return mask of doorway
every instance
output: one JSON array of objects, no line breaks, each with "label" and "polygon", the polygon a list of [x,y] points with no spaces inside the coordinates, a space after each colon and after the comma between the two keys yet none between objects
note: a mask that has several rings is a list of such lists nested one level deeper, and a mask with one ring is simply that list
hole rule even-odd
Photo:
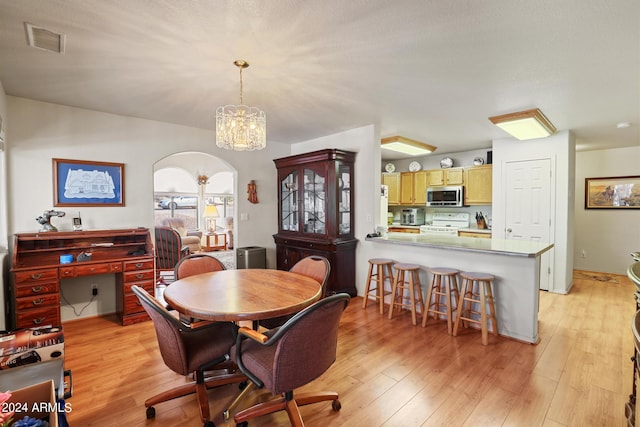
[{"label": "doorway", "polygon": [[[506,162],[506,184],[505,217],[506,239],[548,242],[553,242],[552,224],[551,173],[551,159],[538,159],[540,160],[516,161]],[[540,289],[547,290],[553,285],[553,249],[542,254],[540,269]]]},{"label": "doorway", "polygon": [[235,204],[237,187],[236,182],[237,171],[226,162],[210,154],[198,152],[185,152],[170,155],[154,163],[154,196],[153,200],[154,224],[158,226],[166,225],[168,220],[177,219],[188,230],[199,233],[202,238],[202,246],[206,244],[206,235],[212,233],[224,233],[226,238],[226,250],[232,249],[234,245],[236,208]]}]

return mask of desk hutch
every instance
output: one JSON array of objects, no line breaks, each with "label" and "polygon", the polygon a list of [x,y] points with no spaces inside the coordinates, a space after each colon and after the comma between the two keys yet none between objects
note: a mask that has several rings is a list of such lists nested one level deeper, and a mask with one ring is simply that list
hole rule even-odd
[{"label": "desk hutch", "polygon": [[354,166],[356,153],[335,149],[326,149],[274,160],[277,169],[278,181],[278,232],[274,237],[276,245],[276,261],[278,270],[289,270],[298,260],[311,255],[319,255],[328,258],[331,268],[326,289],[327,294],[346,292],[352,296],[356,296],[355,277],[355,254],[357,241],[354,237]]},{"label": "desk hutch", "polygon": [[[116,305],[118,317],[124,326],[149,319],[136,297],[130,289],[133,284],[143,287],[150,293],[154,293],[154,258],[149,230],[145,228],[65,232],[48,232],[15,234],[12,271],[13,280],[10,286],[10,322],[14,328],[24,328],[47,324],[60,325],[60,280],[102,274],[116,274]],[[60,255],[72,255],[73,259],[71,263],[60,264]],[[85,261],[78,261],[79,254],[92,254],[84,257]]]}]

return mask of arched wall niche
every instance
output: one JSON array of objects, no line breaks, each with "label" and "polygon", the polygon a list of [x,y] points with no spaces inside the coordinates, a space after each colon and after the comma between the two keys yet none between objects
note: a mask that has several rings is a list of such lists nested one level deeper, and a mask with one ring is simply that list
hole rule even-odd
[{"label": "arched wall niche", "polygon": [[[167,217],[179,217],[184,218],[188,229],[198,229],[207,233],[207,227],[211,227],[211,222],[204,217],[206,205],[215,204],[220,216],[214,220],[218,230],[230,227],[231,231],[230,236],[235,236],[235,226],[237,191],[237,171],[231,165],[217,157],[201,152],[182,152],[172,154],[161,159],[154,163],[154,225],[162,225],[162,220]],[[199,177],[207,177],[206,183],[199,182]],[[234,242],[227,242],[232,249]]]}]

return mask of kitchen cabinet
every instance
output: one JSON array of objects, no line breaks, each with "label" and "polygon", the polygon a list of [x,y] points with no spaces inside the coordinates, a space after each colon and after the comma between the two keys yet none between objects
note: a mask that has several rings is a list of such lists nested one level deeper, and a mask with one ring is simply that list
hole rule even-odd
[{"label": "kitchen cabinet", "polygon": [[400,204],[400,173],[382,173],[382,184],[388,186],[388,205],[396,205]]},{"label": "kitchen cabinet", "polygon": [[427,171],[420,171],[418,172],[406,172],[400,174],[400,204],[405,205],[422,205],[426,204]]},{"label": "kitchen cabinet", "polygon": [[458,236],[461,237],[465,237],[486,238],[491,238],[491,233],[489,232],[483,232],[468,230],[458,230]]},{"label": "kitchen cabinet", "polygon": [[450,168],[446,169],[439,169],[426,171],[428,172],[428,180],[427,182],[428,186],[441,186],[458,185],[462,185],[464,181],[464,172],[463,168]]},{"label": "kitchen cabinet", "polygon": [[490,205],[492,202],[492,165],[482,165],[484,166],[471,167],[465,169],[465,190],[464,195],[465,205]]},{"label": "kitchen cabinet", "polygon": [[326,290],[328,294],[346,292],[353,296],[357,293],[355,285],[355,252],[357,241],[354,237],[353,225],[354,217],[354,177],[353,173],[356,153],[334,149],[327,149],[273,160],[277,168],[278,184],[278,233],[274,235],[276,246],[276,267],[281,270],[288,270],[298,261],[306,256],[317,255],[326,257],[329,261],[331,268]]},{"label": "kitchen cabinet", "polygon": [[397,232],[415,234],[419,234],[420,232],[419,227],[411,227],[393,226],[389,226],[388,228],[388,232]]}]

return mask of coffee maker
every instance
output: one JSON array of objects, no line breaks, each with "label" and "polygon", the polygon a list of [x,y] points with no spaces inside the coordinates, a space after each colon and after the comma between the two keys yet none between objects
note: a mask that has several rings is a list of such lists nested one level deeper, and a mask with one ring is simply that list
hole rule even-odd
[{"label": "coffee maker", "polygon": [[415,226],[424,225],[425,221],[425,217],[424,208],[404,208],[402,210],[401,225],[408,225]]}]

